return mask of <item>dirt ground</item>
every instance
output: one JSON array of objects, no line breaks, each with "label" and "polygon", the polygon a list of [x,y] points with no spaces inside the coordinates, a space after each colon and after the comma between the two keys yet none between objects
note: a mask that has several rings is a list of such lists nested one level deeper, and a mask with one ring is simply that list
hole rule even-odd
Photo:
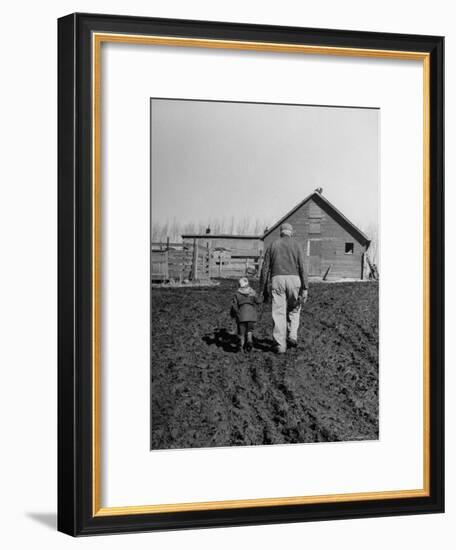
[{"label": "dirt ground", "polygon": [[219,286],[206,288],[152,288],[152,418],[151,449],[189,448],[377,439],[379,434],[378,411],[378,283],[355,282],[334,284],[310,284],[309,301],[302,310],[298,348],[281,355],[274,354],[271,347],[272,323],[269,303],[260,307],[260,319],[256,326],[254,350],[249,354],[235,351],[235,325],[229,314],[230,304],[237,282],[225,280]]}]

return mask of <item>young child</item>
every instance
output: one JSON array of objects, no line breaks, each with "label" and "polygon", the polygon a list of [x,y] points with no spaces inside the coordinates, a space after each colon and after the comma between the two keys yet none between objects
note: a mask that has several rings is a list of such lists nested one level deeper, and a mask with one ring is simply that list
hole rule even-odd
[{"label": "young child", "polygon": [[257,295],[254,289],[250,287],[248,279],[242,276],[239,280],[239,286],[232,302],[231,311],[231,316],[236,319],[237,323],[239,342],[239,349],[244,349],[249,352],[253,349],[253,331],[258,317],[257,312],[258,305],[262,300]]}]

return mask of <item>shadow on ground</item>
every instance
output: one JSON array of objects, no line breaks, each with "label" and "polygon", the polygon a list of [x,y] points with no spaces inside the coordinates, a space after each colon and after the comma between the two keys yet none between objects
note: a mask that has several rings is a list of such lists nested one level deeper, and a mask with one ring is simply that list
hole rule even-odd
[{"label": "shadow on ground", "polygon": [[57,529],[57,517],[56,513],[40,513],[30,512],[26,513],[27,517],[41,524],[50,529],[55,530]]},{"label": "shadow on ground", "polygon": [[[216,328],[212,335],[205,335],[202,339],[208,346],[214,345],[219,348],[221,348],[226,352],[235,353],[239,351],[238,343],[239,341],[237,335],[232,333],[225,328]],[[259,338],[253,337],[253,348],[265,352],[269,352],[274,351],[274,343],[272,339],[266,338]]]}]

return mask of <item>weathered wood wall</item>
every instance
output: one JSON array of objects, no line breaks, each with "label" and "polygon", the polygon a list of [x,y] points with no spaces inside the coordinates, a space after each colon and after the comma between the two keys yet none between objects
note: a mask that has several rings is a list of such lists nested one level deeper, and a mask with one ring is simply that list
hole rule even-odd
[{"label": "weathered wood wall", "polygon": [[181,282],[185,280],[206,280],[211,278],[211,268],[212,262],[210,253],[207,249],[198,247],[194,248],[194,246],[179,250],[173,249],[157,250],[151,249],[151,281],[156,282],[160,282],[173,280],[177,282]]},{"label": "weathered wood wall", "polygon": [[174,281],[179,282],[186,280],[204,280],[214,278],[238,278],[242,276],[254,276],[258,275],[261,255],[258,249],[213,249],[209,246],[202,246],[198,241],[194,244],[187,242],[178,249],[177,246],[169,246],[165,243],[155,243],[151,251],[151,281],[156,282]]},{"label": "weathered wood wall", "polygon": [[[292,214],[286,221],[293,226],[295,240],[299,242],[303,250],[308,271],[310,276],[323,277],[330,266],[328,279],[345,278],[363,278],[363,256],[366,250],[366,246],[360,243],[353,234],[326,211],[323,206],[311,199],[300,208]],[[279,226],[264,239],[264,248],[280,236],[280,228]],[[353,243],[353,254],[345,253],[345,243]]]},{"label": "weathered wood wall", "polygon": [[183,245],[191,248],[196,240],[200,249],[210,249],[211,257],[211,265],[210,269],[211,277],[231,278],[235,278],[257,274],[261,255],[262,255],[263,243],[260,237],[254,237],[248,238],[244,237],[223,235],[220,236],[208,234],[197,238],[183,237]]}]

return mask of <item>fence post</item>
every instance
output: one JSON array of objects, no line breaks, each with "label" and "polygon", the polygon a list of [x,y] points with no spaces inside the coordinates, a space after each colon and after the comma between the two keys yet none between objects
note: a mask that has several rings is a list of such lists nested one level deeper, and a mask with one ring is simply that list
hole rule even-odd
[{"label": "fence post", "polygon": [[191,278],[192,280],[196,280],[198,275],[198,265],[197,267],[198,261],[198,243],[196,237],[193,242],[193,253]]},{"label": "fence post", "polygon": [[208,241],[206,247],[207,245],[207,267],[206,265],[207,273],[207,277],[210,281],[211,277],[211,245],[210,241]]},{"label": "fence post", "polygon": [[165,253],[165,276],[166,280],[169,280],[169,237],[167,237],[167,245]]},{"label": "fence post", "polygon": [[260,277],[263,265],[263,261],[264,259],[263,254],[263,250],[260,250],[260,255],[258,259],[257,271],[258,277]]}]

